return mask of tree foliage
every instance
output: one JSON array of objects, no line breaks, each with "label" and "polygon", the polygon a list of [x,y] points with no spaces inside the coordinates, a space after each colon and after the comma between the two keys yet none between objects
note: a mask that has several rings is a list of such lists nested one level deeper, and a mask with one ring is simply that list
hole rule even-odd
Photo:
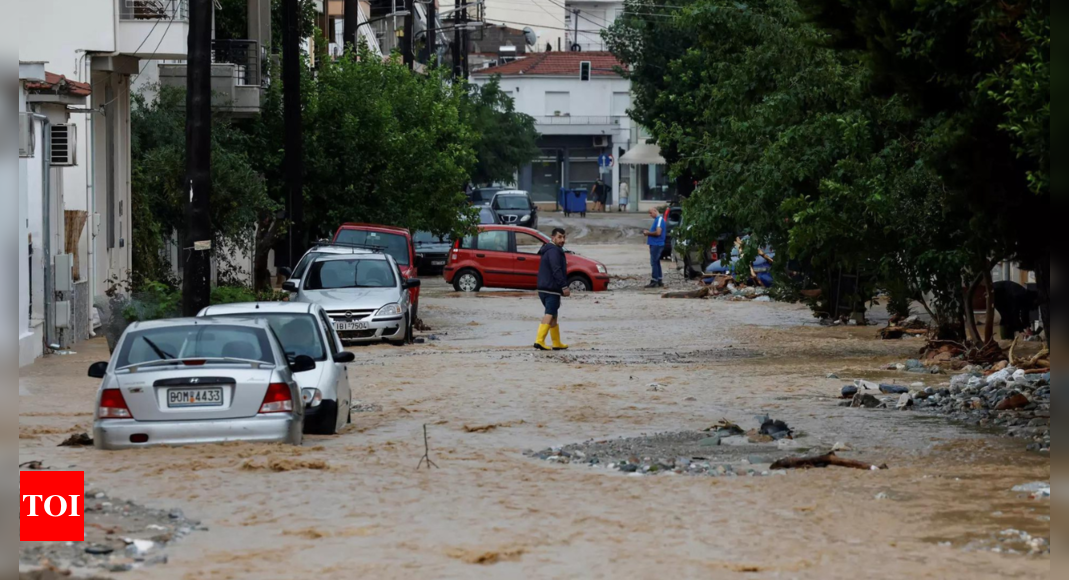
[{"label": "tree foliage", "polygon": [[535,126],[535,120],[530,116],[516,111],[513,99],[500,89],[500,78],[494,78],[485,86],[469,85],[469,93],[463,100],[462,115],[477,137],[475,148],[477,162],[471,176],[471,181],[476,184],[511,183],[518,168],[529,163],[541,154],[537,142],[539,135]]}]

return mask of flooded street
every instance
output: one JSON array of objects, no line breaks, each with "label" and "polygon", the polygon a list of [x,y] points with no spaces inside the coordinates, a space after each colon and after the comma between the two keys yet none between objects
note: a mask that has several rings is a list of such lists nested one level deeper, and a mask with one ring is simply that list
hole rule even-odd
[{"label": "flooded street", "polygon": [[[916,355],[919,341],[877,341],[874,328],[823,328],[803,305],[707,300],[662,300],[657,292],[626,290],[566,299],[560,318],[568,353],[537,353],[530,348],[543,309],[535,293],[493,292],[460,296],[438,279],[424,280],[420,313],[430,328],[425,345],[356,348],[354,397],[361,403],[350,427],[337,437],[308,437],[301,449],[239,445],[114,452],[56,446],[71,433],[91,431],[93,396],[98,384],[85,376],[89,363],[109,357],[102,339],[80,346],[74,355],[44,359],[23,371],[20,379],[19,462],[39,461],[53,469],[85,470],[87,487],[158,510],[178,509],[203,527],[167,547],[168,563],[109,576],[166,580],[410,578],[592,579],[603,578],[993,579],[1050,577],[1050,557],[992,552],[1002,544],[1000,533],[1015,530],[1050,539],[1050,500],[1034,500],[1010,490],[1023,482],[1050,481],[1050,458],[1024,452],[1024,444],[918,413],[839,407],[839,390],[855,378],[904,381],[903,374],[879,369]],[[823,453],[840,443],[850,448],[839,455],[891,467],[877,472],[831,468],[764,477],[628,476],[604,468],[557,464],[525,456],[527,452],[597,440],[706,429],[724,419],[752,430],[761,414],[789,423],[800,448]],[[604,262],[616,277],[645,281],[648,254],[626,224],[613,220],[573,241],[572,251]],[[429,433],[430,457],[441,469],[416,470],[424,453],[423,426]],[[756,453],[771,460],[806,453],[782,450],[773,442]],[[932,386],[950,382],[945,375],[927,378]]]}]

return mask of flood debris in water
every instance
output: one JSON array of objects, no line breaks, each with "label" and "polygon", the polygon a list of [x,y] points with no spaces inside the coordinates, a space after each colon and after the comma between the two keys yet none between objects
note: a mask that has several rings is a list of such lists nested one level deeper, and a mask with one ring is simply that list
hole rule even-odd
[{"label": "flood debris in water", "polygon": [[804,458],[786,458],[773,463],[770,470],[806,469],[836,467],[873,471],[885,470],[889,467],[885,464],[879,466],[864,462],[840,458],[834,451],[823,455]]}]

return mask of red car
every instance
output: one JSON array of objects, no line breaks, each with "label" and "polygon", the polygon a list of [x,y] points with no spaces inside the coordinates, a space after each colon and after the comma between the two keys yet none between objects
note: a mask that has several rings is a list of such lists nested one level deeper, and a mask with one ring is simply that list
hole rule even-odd
[{"label": "red car", "polygon": [[[541,258],[538,253],[545,244],[551,243],[551,239],[535,230],[514,226],[481,226],[479,235],[456,241],[444,272],[445,280],[460,292],[476,292],[484,288],[502,288],[526,290],[536,290]],[[567,260],[569,285],[574,292],[603,292],[608,290],[610,279],[606,267],[601,263],[569,253]]]},{"label": "red car", "polygon": [[[418,278],[418,265],[414,240],[409,230],[397,227],[365,224],[348,223],[339,227],[332,241],[332,243],[380,250],[394,258],[401,270],[402,277],[412,280]],[[413,321],[418,318],[419,287],[411,289],[411,294],[413,306]]]}]

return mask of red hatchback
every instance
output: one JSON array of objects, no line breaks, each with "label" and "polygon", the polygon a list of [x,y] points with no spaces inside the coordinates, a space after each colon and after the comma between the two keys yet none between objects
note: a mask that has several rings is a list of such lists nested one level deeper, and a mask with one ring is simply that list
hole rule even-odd
[{"label": "red hatchback", "polygon": [[[339,227],[332,241],[336,244],[378,249],[392,257],[400,268],[402,277],[406,279],[418,279],[418,267],[414,240],[408,229],[390,226],[348,223]],[[419,287],[411,290],[411,298],[415,309],[413,313],[413,320],[417,319],[418,309]]]},{"label": "red hatchback", "polygon": [[[536,290],[541,259],[539,252],[545,244],[551,243],[550,239],[536,230],[514,226],[481,226],[479,236],[470,236],[456,242],[444,272],[445,280],[461,292],[476,292],[484,288],[501,288],[525,290]],[[606,267],[601,263],[569,253],[567,258],[569,286],[574,291],[604,292],[608,290],[610,279]]]}]

